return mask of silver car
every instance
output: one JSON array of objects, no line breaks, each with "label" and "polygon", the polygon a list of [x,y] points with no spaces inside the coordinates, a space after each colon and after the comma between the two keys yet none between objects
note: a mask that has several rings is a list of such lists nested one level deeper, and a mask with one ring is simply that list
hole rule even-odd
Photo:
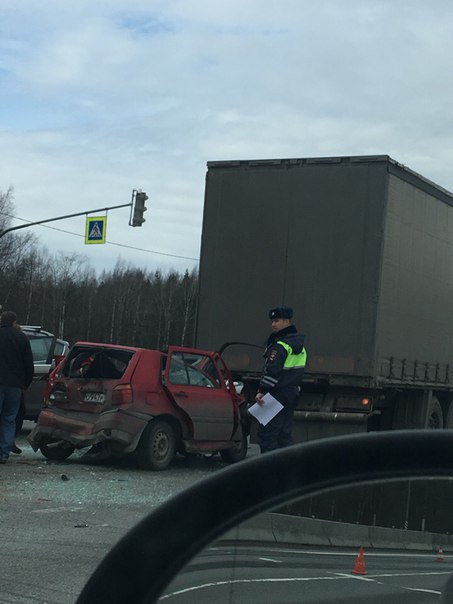
[{"label": "silver car", "polygon": [[42,407],[43,395],[49,373],[60,359],[68,353],[69,349],[69,343],[44,330],[39,326],[21,326],[22,331],[27,335],[30,341],[34,362],[34,376],[33,381],[29,389],[24,393],[23,402],[17,421],[18,430],[21,427],[24,419],[31,420],[36,420]]}]

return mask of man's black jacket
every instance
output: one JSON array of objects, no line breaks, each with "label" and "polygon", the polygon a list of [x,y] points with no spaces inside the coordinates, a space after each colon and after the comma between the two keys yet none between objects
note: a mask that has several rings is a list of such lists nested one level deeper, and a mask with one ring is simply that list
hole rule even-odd
[{"label": "man's black jacket", "polygon": [[30,385],[33,379],[34,369],[33,357],[30,343],[27,337],[18,327],[12,326],[2,326],[0,329],[0,385],[20,388],[25,390]]}]

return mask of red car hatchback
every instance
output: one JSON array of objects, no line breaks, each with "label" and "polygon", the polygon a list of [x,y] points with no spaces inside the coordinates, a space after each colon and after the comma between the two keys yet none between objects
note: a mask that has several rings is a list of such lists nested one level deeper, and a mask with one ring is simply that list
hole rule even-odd
[{"label": "red car hatchback", "polygon": [[244,398],[237,393],[230,373],[219,353],[181,347],[171,347],[166,354],[156,350],[87,342],[77,342],[66,358],[51,374],[44,402],[45,407],[40,413],[37,424],[27,439],[35,450],[39,450],[49,459],[62,460],[70,456],[75,449],[93,447],[92,451],[115,457],[120,457],[133,453],[141,469],[164,470],[171,462],[176,452],[185,454],[194,452],[211,453],[219,452],[226,461],[233,462],[243,459],[247,452],[248,422]]}]

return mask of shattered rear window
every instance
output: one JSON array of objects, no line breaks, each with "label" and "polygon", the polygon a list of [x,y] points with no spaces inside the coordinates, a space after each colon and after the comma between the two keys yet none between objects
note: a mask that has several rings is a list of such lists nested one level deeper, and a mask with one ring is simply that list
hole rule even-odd
[{"label": "shattered rear window", "polygon": [[107,349],[83,348],[77,347],[72,350],[63,368],[62,375],[69,378],[112,379],[118,379],[122,377],[134,354],[133,351],[114,349]]}]

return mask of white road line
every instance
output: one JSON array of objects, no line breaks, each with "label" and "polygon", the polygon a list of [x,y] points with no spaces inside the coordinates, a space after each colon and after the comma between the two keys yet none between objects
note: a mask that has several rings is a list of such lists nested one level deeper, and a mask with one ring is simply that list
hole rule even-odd
[{"label": "white road line", "polygon": [[343,576],[336,576],[306,577],[284,578],[274,578],[252,579],[243,579],[219,581],[194,586],[173,592],[160,597],[158,601],[163,600],[176,596],[195,591],[212,587],[216,587],[225,585],[242,584],[265,583],[277,583],[302,582],[330,580],[341,580],[355,578],[348,575]]},{"label": "white road line", "polygon": [[449,571],[441,571],[437,572],[433,571],[426,571],[428,572],[423,572],[389,573],[377,574],[373,573],[370,577],[386,578],[397,577],[428,576],[449,575],[452,573]]},{"label": "white road line", "polygon": [[420,592],[436,594],[436,595],[440,595],[443,593],[440,591],[438,591],[426,589],[421,589],[406,587],[402,587],[403,589]]},{"label": "white road line", "polygon": [[276,563],[282,564],[282,560],[277,560],[269,558],[259,557],[261,558],[257,558],[262,561],[266,561]]},{"label": "white road line", "polygon": [[345,573],[331,573],[339,577],[347,578],[352,579],[366,581],[380,583],[377,581],[372,577],[360,575],[356,575]]},{"label": "white road line", "polygon": [[[167,594],[159,598],[159,601],[168,599],[180,595],[213,587],[218,587],[226,585],[241,584],[266,583],[279,583],[302,582],[351,579],[380,583],[376,578],[407,577],[414,577],[430,575],[449,575],[451,572],[442,572],[411,573],[396,573],[376,574],[365,576],[356,575],[344,573],[332,573],[332,576],[309,577],[265,578],[225,580],[212,582],[193,586]],[[442,592],[404,587],[402,588],[417,591],[424,591],[437,594]]]}]

